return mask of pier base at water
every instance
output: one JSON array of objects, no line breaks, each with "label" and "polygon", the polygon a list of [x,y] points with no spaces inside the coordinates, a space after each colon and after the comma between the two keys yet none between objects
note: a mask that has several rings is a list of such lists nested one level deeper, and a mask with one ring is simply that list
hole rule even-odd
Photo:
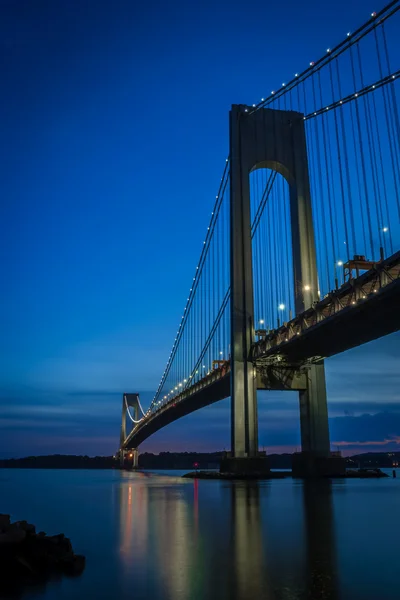
[{"label": "pier base at water", "polygon": [[265,456],[258,456],[254,457],[226,457],[221,459],[220,468],[220,474],[226,474],[244,476],[251,478],[253,476],[257,478],[261,475],[268,475],[270,472],[270,466],[268,458]]},{"label": "pier base at water", "polygon": [[292,461],[292,476],[298,478],[309,478],[340,477],[346,475],[346,463],[343,457],[334,455],[327,457],[315,455],[311,452],[303,452],[299,453],[293,454]]}]

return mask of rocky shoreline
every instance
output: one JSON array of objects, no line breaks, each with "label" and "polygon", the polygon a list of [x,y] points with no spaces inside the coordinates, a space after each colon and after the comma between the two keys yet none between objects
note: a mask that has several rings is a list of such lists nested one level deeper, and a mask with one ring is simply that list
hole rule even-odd
[{"label": "rocky shoreline", "polygon": [[291,477],[291,472],[271,472],[267,473],[263,472],[258,473],[256,472],[250,474],[248,473],[239,473],[235,474],[229,473],[222,473],[218,471],[192,471],[181,476],[184,478],[190,478],[216,480],[214,479],[235,480],[255,480],[278,479],[282,479],[286,477]]},{"label": "rocky shoreline", "polygon": [[85,568],[85,557],[74,554],[70,540],[63,535],[48,536],[43,532],[36,533],[36,529],[34,525],[24,521],[11,522],[9,515],[0,514],[0,597],[4,597],[3,594],[17,594],[23,591],[25,587],[45,583],[52,578],[64,575],[71,576],[79,576]]},{"label": "rocky shoreline", "polygon": [[[206,471],[201,470],[197,471],[193,471],[182,475],[183,478],[217,480],[256,480],[279,479],[293,476],[291,471],[271,471],[268,473],[239,473],[235,474],[229,473],[222,473],[218,471]],[[345,475],[332,476],[328,478],[386,478],[390,476],[378,468],[374,469],[369,469],[347,470]]]}]

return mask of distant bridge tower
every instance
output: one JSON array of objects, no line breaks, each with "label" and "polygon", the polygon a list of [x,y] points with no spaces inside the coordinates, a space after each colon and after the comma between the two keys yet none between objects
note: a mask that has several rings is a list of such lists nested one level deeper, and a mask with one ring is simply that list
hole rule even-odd
[{"label": "distant bridge tower", "polygon": [[[289,186],[292,246],[295,283],[301,281],[301,287],[295,285],[295,309],[298,314],[309,308],[318,297],[318,282],[305,132],[303,115],[297,112],[262,109],[254,111],[249,106],[233,105],[230,114],[230,193],[231,331],[231,410],[232,452],[235,458],[256,458],[258,451],[258,426],[256,393],[257,385],[255,370],[250,358],[250,352],[254,339],[254,312],[249,172],[261,168],[267,168],[282,174]],[[305,385],[299,388],[302,449],[309,457],[312,464],[316,457],[327,458],[330,454],[330,446],[324,366],[323,362],[309,367]]]},{"label": "distant bridge tower", "polygon": [[138,468],[138,462],[139,452],[137,448],[132,449],[126,452],[122,449],[127,436],[126,433],[126,419],[129,408],[133,408],[133,419],[138,422],[139,420],[139,393],[124,393],[122,400],[122,417],[120,439],[120,461],[121,467],[124,467],[126,453],[132,460],[132,468]]}]

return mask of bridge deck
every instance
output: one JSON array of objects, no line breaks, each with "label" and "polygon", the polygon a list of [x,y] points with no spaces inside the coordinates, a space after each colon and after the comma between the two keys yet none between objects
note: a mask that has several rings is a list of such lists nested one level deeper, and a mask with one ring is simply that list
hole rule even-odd
[{"label": "bridge deck", "polygon": [[280,358],[292,363],[301,363],[308,359],[329,357],[396,331],[400,330],[400,251],[368,271],[344,284],[341,288],[333,291],[312,307],[278,329],[271,332],[266,338],[255,343],[252,349],[252,359],[257,364],[276,362]]},{"label": "bridge deck", "polygon": [[229,396],[230,392],[230,379],[229,370],[224,373],[219,369],[214,371],[207,377],[189,388],[147,417],[137,425],[136,425],[128,436],[124,444],[124,449],[135,448],[151,435],[168,424],[199,409],[221,400]]},{"label": "bridge deck", "polygon": [[[400,326],[400,251],[360,276],[348,282],[306,311],[280,328],[269,333],[266,338],[255,343],[252,350],[252,360],[260,369],[266,364],[287,364],[300,365],[310,359],[319,359],[331,356],[399,330]],[[228,363],[223,367],[217,368],[148,415],[131,431],[123,445],[124,449],[135,448],[152,434],[172,422],[201,408],[228,397],[230,393],[230,368]]]}]

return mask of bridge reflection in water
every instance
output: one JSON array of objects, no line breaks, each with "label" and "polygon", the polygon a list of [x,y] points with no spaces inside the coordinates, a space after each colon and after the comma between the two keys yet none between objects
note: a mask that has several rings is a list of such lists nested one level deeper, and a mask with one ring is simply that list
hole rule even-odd
[{"label": "bridge reflection in water", "polygon": [[187,599],[245,600],[263,598],[267,600],[311,598],[337,599],[337,574],[333,511],[330,482],[322,482],[293,485],[291,481],[277,486],[255,483],[251,485],[236,483],[215,486],[213,482],[186,481],[137,473],[126,475],[126,482],[119,488],[121,576],[120,580],[124,590],[133,589],[136,597]]}]

